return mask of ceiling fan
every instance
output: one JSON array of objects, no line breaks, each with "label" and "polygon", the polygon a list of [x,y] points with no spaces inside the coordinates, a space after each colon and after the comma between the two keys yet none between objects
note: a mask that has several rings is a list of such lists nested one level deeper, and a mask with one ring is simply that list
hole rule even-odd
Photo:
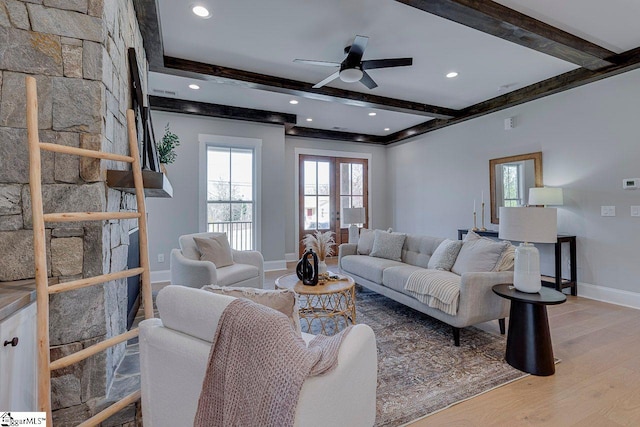
[{"label": "ceiling fan", "polygon": [[378,86],[366,71],[372,69],[406,66],[412,66],[412,58],[401,58],[370,60],[361,61],[368,41],[368,37],[357,35],[354,39],[352,45],[345,47],[344,52],[347,56],[341,63],[300,59],[294,59],[295,62],[331,67],[339,67],[339,70],[312,87],[319,88],[338,78],[345,82],[350,83],[359,81],[371,90]]}]

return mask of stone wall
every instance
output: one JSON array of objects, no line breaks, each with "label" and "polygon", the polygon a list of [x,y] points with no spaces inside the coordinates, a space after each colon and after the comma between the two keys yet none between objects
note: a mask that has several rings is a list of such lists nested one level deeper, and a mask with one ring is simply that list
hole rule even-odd
[{"label": "stone wall", "polygon": [[[131,0],[0,0],[0,282],[34,278],[34,266],[25,111],[24,76],[35,75],[38,85],[40,140],[65,145],[128,154],[125,112],[131,105],[127,49],[135,46],[144,85],[146,82],[146,62],[140,33]],[[128,232],[137,222],[126,220],[97,223],[63,223],[46,225],[48,275],[62,282],[125,269],[128,250]],[[124,331],[126,327],[126,279],[117,282],[56,295],[51,298],[51,352],[52,360]],[[54,153],[42,152],[43,197],[45,212],[135,210],[135,196],[108,189],[105,184],[105,169],[126,169],[127,165]],[[81,363],[52,373],[54,419],[56,426],[75,425],[95,412],[108,392],[114,372],[124,352],[124,343]]]}]

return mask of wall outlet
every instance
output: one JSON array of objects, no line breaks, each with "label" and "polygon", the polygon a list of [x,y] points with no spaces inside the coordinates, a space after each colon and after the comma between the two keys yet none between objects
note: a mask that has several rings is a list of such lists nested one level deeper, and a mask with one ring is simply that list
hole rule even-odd
[{"label": "wall outlet", "polygon": [[157,262],[160,263],[164,263],[165,261],[165,257],[163,253],[159,253],[161,254],[158,254],[157,258]]},{"label": "wall outlet", "polygon": [[631,217],[640,217],[640,206],[631,206],[630,213]]},{"label": "wall outlet", "polygon": [[606,217],[615,217],[616,215],[615,210],[615,206],[601,206],[601,216]]}]

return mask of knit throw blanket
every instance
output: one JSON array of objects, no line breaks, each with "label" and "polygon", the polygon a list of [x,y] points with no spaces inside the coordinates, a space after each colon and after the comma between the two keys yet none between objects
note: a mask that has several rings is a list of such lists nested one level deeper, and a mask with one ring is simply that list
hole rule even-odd
[{"label": "knit throw blanket", "polygon": [[286,316],[270,308],[245,299],[239,298],[230,303],[221,316],[213,343],[194,422],[194,427],[230,426],[293,426],[296,406],[302,386],[306,378],[328,372],[337,366],[338,350],[343,338],[349,333],[351,326],[333,337],[317,336],[307,346],[301,337],[296,336]]},{"label": "knit throw blanket", "polygon": [[424,269],[416,271],[410,275],[404,288],[407,293],[430,307],[438,309],[450,315],[456,315],[458,307],[461,277],[453,273],[446,271]]}]

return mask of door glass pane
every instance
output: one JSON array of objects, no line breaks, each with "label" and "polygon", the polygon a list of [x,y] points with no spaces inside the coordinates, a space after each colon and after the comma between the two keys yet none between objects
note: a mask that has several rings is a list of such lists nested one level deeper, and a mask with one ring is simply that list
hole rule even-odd
[{"label": "door glass pane", "polygon": [[352,195],[363,195],[363,164],[352,164]]},{"label": "door glass pane", "polygon": [[234,149],[231,153],[231,200],[238,200],[251,201],[253,192],[252,187],[253,165],[253,154],[251,150],[242,150]]},{"label": "door glass pane", "polygon": [[316,191],[316,161],[304,161],[304,195],[313,195],[317,194]]},{"label": "door glass pane", "polygon": [[[353,207],[351,205],[351,197],[349,196],[341,196],[340,199],[340,207],[341,209]],[[343,223],[343,218],[341,214],[340,227],[341,228],[347,228],[348,224]]]},{"label": "door glass pane", "polygon": [[340,163],[340,195],[347,195],[351,194],[351,164],[347,163]]},{"label": "door glass pane", "polygon": [[317,227],[317,203],[316,197],[312,196],[304,196],[304,230],[315,230]]},{"label": "door glass pane", "polygon": [[353,196],[351,200],[352,206],[353,207],[364,207],[364,200],[363,196]]},{"label": "door glass pane", "polygon": [[330,177],[329,172],[330,168],[328,162],[317,162],[318,174],[318,190],[317,194],[322,195],[330,195]]},{"label": "door glass pane", "polygon": [[330,217],[331,213],[330,204],[330,196],[319,196],[318,199],[318,222],[317,229],[330,229]]}]

